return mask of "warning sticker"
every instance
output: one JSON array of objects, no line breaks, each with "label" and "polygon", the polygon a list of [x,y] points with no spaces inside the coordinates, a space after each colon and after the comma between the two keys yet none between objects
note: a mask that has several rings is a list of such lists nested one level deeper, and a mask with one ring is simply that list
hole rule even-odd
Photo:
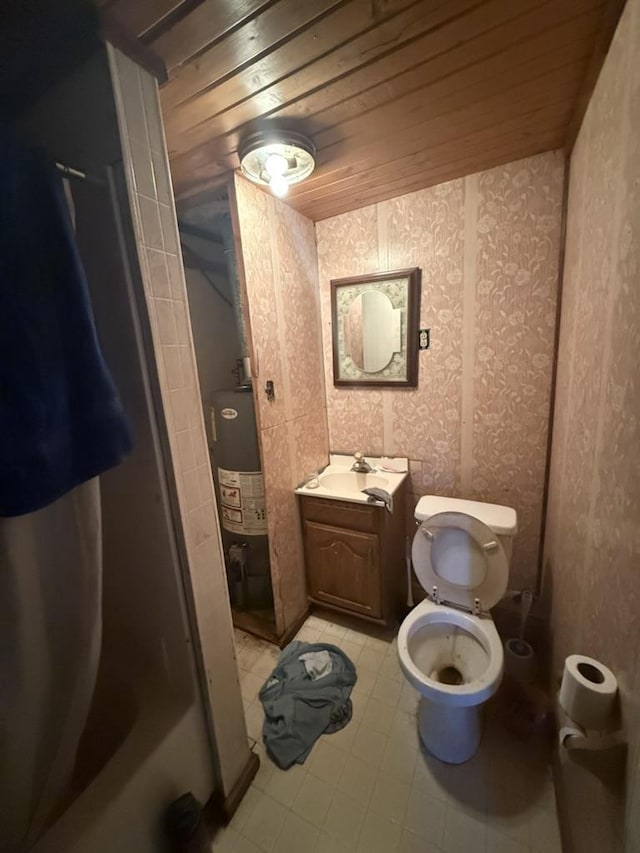
[{"label": "warning sticker", "polygon": [[[232,525],[241,525],[243,520],[243,516],[241,511],[223,505],[222,510],[223,526]],[[227,529],[231,529],[228,526]]]},{"label": "warning sticker", "polygon": [[223,505],[231,507],[241,507],[241,493],[239,487],[220,485],[221,501]]},{"label": "warning sticker", "polygon": [[267,534],[266,513],[264,495],[264,482],[262,472],[241,472],[218,468],[218,473],[222,510],[222,526],[230,532],[251,535],[263,535]]}]

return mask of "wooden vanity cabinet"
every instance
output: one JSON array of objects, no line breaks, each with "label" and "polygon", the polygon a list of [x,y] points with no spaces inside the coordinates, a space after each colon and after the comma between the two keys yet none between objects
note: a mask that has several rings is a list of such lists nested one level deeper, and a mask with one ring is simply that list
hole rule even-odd
[{"label": "wooden vanity cabinet", "polygon": [[401,592],[404,588],[405,560],[404,526],[405,514],[405,488],[403,483],[394,495],[394,510],[392,515],[382,506],[303,496],[301,501],[308,594],[311,601],[325,607],[358,616],[385,626],[392,626],[400,613]]}]

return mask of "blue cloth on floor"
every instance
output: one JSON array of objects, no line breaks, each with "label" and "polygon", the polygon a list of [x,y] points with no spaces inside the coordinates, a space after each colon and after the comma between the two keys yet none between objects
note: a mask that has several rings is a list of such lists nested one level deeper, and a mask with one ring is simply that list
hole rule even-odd
[{"label": "blue cloth on floor", "polygon": [[[277,665],[258,695],[264,709],[263,741],[269,755],[280,768],[287,769],[295,763],[304,763],[320,734],[338,731],[348,723],[352,716],[351,690],[357,679],[355,666],[343,651],[334,645],[321,643],[311,644],[293,640],[281,653]],[[331,659],[331,671],[319,677],[310,674],[301,655],[326,651]]]},{"label": "blue cloth on floor", "polygon": [[0,123],[0,388],[0,516],[16,516],[42,508],[81,483],[119,463],[131,449],[130,429],[99,347],[90,304],[88,289],[75,239],[61,181],[54,166],[19,143],[9,126]]}]

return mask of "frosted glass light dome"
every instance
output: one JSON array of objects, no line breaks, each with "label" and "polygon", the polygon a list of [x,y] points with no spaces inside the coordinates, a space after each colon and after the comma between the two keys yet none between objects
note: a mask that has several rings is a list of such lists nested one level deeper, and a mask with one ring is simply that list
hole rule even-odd
[{"label": "frosted glass light dome", "polygon": [[311,174],[315,167],[315,147],[309,138],[294,131],[269,130],[255,132],[242,141],[239,147],[239,154],[242,173],[250,180],[262,186],[269,186],[275,195],[282,196],[286,194],[289,186],[301,182]]}]

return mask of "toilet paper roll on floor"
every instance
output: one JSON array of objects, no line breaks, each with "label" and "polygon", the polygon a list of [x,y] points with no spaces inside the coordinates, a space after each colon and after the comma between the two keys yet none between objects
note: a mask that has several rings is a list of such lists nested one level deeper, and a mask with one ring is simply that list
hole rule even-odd
[{"label": "toilet paper roll on floor", "polygon": [[559,703],[568,716],[583,727],[597,729],[606,726],[612,712],[617,691],[617,680],[609,668],[599,661],[587,656],[574,654],[566,658],[559,698]]},{"label": "toilet paper roll on floor", "polygon": [[520,639],[512,638],[505,641],[504,656],[504,661],[505,671],[510,675],[517,680],[526,683],[533,681],[535,663],[534,653],[530,644]]}]

